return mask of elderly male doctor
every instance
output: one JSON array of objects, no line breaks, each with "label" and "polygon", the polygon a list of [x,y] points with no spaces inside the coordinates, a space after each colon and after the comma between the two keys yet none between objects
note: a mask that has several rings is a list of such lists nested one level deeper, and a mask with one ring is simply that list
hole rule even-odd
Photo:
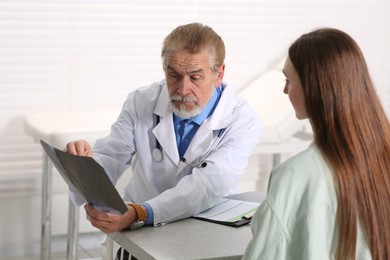
[{"label": "elderly male doctor", "polygon": [[[123,200],[128,204],[128,211],[122,215],[100,211],[92,206],[85,205],[86,212],[93,226],[107,233],[149,225],[159,225],[188,217],[212,207],[217,199],[235,191],[235,185],[247,165],[248,160],[262,133],[263,128],[256,114],[243,99],[239,97],[223,83],[225,50],[223,41],[210,27],[196,23],[176,27],[164,40],[161,54],[165,76],[165,80],[138,89],[128,95],[117,121],[113,124],[109,135],[97,141],[92,152],[90,146],[83,140],[68,143],[66,151],[73,154],[92,156],[104,168],[114,184],[128,167],[132,166],[132,176],[125,189]],[[73,200],[80,204],[84,203],[73,194]]]}]

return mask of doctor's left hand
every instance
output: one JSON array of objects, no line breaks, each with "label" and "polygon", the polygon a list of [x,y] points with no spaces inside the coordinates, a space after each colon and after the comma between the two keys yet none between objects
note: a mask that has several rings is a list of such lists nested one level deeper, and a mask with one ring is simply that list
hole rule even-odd
[{"label": "doctor's left hand", "polygon": [[85,204],[84,208],[85,208],[87,216],[88,216],[90,221],[92,225],[100,230],[105,233],[110,233],[120,231],[128,227],[132,223],[136,220],[136,213],[133,207],[128,206],[128,210],[122,215],[106,212],[101,211],[97,209],[91,205]]}]

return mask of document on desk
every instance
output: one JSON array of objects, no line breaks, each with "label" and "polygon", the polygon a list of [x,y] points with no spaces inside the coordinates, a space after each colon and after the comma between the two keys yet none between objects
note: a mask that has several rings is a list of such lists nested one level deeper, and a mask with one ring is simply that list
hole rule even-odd
[{"label": "document on desk", "polygon": [[41,140],[40,142],[49,157],[69,187],[85,200],[85,202],[90,204],[103,211],[107,211],[119,214],[123,214],[127,211],[127,207],[117,190],[108,177],[103,167],[96,162],[92,157],[79,156],[70,154],[62,151],[52,146]]},{"label": "document on desk", "polygon": [[244,225],[250,222],[253,215],[261,203],[251,202],[244,201],[231,199],[222,198],[217,201],[216,205],[209,209],[194,216],[193,218],[212,222],[236,227]]}]

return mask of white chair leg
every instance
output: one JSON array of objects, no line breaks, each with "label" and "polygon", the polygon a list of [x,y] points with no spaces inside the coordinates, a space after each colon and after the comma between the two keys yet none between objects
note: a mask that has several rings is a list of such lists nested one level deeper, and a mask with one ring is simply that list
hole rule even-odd
[{"label": "white chair leg", "polygon": [[67,260],[76,260],[78,259],[77,255],[78,251],[78,241],[79,219],[79,208],[74,205],[70,199],[69,201],[69,210],[68,229],[67,250]]},{"label": "white chair leg", "polygon": [[101,249],[101,254],[103,259],[106,260],[113,260],[113,241],[109,236],[105,236],[105,240],[102,244]]}]

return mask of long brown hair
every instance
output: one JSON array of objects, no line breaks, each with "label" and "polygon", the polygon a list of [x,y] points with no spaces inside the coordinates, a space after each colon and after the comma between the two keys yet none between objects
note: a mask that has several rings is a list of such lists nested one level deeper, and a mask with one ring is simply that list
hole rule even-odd
[{"label": "long brown hair", "polygon": [[332,169],[335,179],[338,202],[337,218],[338,232],[338,243],[335,255],[338,259],[355,259],[358,224],[362,226],[364,235],[371,252],[372,259],[385,260],[390,259],[390,124],[373,86],[364,57],[357,43],[348,35],[340,30],[329,28],[324,28],[313,31],[298,38],[289,49],[289,56],[300,78],[304,92],[306,105],[311,124],[313,129],[315,142]]}]

